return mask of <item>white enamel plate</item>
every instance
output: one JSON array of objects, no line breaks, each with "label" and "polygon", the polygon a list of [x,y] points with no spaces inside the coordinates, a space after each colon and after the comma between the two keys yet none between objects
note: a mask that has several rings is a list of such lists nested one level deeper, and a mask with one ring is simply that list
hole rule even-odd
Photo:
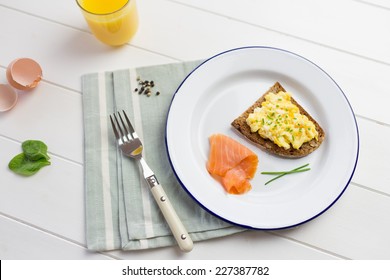
[{"label": "white enamel plate", "polygon": [[[345,95],[332,78],[315,64],[299,55],[280,49],[265,47],[244,47],[223,52],[207,60],[187,76],[178,89],[172,101],[167,119],[166,134],[166,142],[169,158],[175,174],[185,190],[203,207],[211,213],[233,224],[255,229],[279,229],[299,225],[316,217],[331,207],[345,191],[353,175],[357,163],[359,147],[359,140],[357,124],[351,107]],[[318,150],[303,158],[297,159],[285,159],[264,152],[236,133],[231,127],[230,123],[250,106],[277,81],[319,122],[326,134],[325,140]],[[259,165],[255,178],[251,180],[252,190],[244,195],[228,195],[220,184],[205,170],[209,151],[209,136],[215,133],[222,133],[235,139],[256,153],[259,158]],[[259,174],[263,171],[275,171],[290,170],[307,163],[310,163],[311,171],[288,175],[265,185],[272,176]]]}]

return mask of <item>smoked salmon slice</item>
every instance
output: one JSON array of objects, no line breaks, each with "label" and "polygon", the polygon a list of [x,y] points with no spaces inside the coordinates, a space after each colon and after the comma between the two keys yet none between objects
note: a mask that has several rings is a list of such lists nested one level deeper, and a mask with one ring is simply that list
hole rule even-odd
[{"label": "smoked salmon slice", "polygon": [[258,163],[258,156],[249,149],[233,139],[223,134],[214,134],[209,137],[210,148],[209,157],[206,166],[209,173],[215,178],[220,181],[227,192],[231,194],[242,194],[247,192],[252,188],[249,180],[253,178],[257,169]]}]

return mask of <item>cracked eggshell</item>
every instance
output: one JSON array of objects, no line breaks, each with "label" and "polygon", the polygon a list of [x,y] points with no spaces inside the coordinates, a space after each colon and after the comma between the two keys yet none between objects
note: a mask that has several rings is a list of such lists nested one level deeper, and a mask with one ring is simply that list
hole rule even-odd
[{"label": "cracked eggshell", "polygon": [[10,86],[6,84],[0,84],[0,112],[4,112],[9,110],[13,108],[16,104],[18,99],[18,95],[15,89],[14,89]]},{"label": "cracked eggshell", "polygon": [[9,84],[15,88],[21,90],[30,90],[36,87],[42,78],[42,70],[40,66],[37,62],[32,59],[28,58],[19,58],[11,62],[7,68],[6,74]]}]

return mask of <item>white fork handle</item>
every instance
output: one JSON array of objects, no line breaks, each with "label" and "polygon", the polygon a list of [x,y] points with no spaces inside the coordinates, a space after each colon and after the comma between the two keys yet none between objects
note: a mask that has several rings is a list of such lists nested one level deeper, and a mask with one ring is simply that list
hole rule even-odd
[{"label": "white fork handle", "polygon": [[151,190],[154,197],[170,228],[181,250],[185,252],[190,252],[193,248],[193,242],[188,233],[174,209],[161,185],[158,184],[152,187]]}]

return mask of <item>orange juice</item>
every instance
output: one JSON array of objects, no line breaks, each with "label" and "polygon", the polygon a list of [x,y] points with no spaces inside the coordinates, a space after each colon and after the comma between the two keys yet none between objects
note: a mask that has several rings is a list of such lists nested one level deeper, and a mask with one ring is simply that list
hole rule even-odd
[{"label": "orange juice", "polygon": [[94,0],[76,0],[81,9],[90,29],[97,39],[109,45],[116,46],[122,45],[129,41],[133,37],[137,30],[138,26],[138,15],[135,0],[102,0],[98,1]]}]

